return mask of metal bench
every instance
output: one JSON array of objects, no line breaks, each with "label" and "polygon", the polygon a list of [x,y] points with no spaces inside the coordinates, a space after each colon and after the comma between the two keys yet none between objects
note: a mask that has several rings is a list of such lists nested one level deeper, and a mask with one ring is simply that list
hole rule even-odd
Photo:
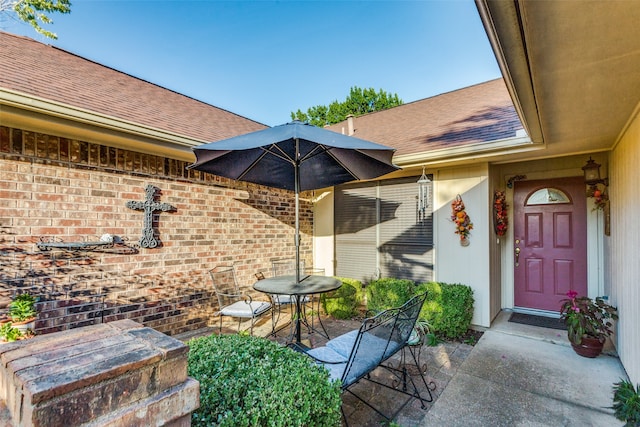
[{"label": "metal bench", "polygon": [[[407,343],[421,310],[427,295],[425,293],[414,297],[402,306],[387,310],[364,320],[360,328],[346,333],[328,341],[325,346],[312,349],[300,349],[306,354],[329,371],[331,380],[341,380],[341,391],[349,393],[364,403],[387,420],[391,419],[363,398],[354,393],[351,387],[363,379],[419,399],[422,409],[426,408],[425,403],[433,401],[432,391],[435,390],[435,382],[427,381],[412,348]],[[382,368],[392,374],[391,385],[373,378],[370,374],[377,368]],[[413,378],[407,371],[408,363],[415,366],[424,386],[422,394]],[[400,352],[400,363],[391,363],[390,358]],[[343,408],[342,415],[348,425]],[[407,352],[411,357],[407,363]]]}]

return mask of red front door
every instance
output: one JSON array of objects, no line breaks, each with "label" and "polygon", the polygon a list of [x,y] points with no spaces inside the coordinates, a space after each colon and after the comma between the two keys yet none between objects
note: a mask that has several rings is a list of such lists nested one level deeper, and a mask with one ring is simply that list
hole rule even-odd
[{"label": "red front door", "polygon": [[582,177],[515,182],[514,195],[514,209],[515,307],[555,311],[559,311],[560,301],[570,289],[577,291],[579,295],[587,295],[586,204],[585,185]]}]

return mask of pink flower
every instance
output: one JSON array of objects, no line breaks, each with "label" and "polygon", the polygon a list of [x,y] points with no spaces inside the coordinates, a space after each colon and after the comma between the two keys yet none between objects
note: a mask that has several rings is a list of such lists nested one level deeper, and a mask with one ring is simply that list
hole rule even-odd
[{"label": "pink flower", "polygon": [[580,308],[576,306],[573,306],[572,308],[574,312],[578,313],[580,312]]},{"label": "pink flower", "polygon": [[578,295],[576,291],[572,290],[570,290],[565,294],[569,297],[567,298],[573,299]]}]

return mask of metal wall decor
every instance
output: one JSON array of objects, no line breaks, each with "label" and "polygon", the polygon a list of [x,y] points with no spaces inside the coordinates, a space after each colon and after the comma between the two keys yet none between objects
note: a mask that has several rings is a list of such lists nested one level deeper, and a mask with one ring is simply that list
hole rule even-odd
[{"label": "metal wall decor", "polygon": [[509,178],[508,179],[506,183],[507,188],[511,189],[512,187],[513,189],[513,183],[516,181],[527,179],[527,176],[525,175],[516,175]]},{"label": "metal wall decor", "polygon": [[422,174],[417,182],[418,186],[417,207],[417,213],[418,221],[422,222],[427,219],[427,209],[431,203],[431,181],[425,173],[425,167],[423,167]]},{"label": "metal wall decor", "polygon": [[155,201],[159,188],[152,185],[147,185],[145,189],[146,197],[144,202],[134,201],[127,201],[126,206],[131,209],[144,211],[143,233],[139,241],[140,247],[147,248],[155,248],[159,246],[160,242],[155,236],[153,226],[153,211],[175,211],[176,208],[167,203],[160,203]]}]

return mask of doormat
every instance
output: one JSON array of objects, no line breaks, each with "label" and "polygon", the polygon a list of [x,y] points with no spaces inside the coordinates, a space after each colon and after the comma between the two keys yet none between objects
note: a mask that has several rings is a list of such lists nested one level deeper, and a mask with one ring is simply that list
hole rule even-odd
[{"label": "doormat", "polygon": [[542,316],[532,315],[513,312],[509,318],[509,322],[511,322],[529,325],[554,329],[563,330],[567,329],[564,321],[558,318],[554,318]]}]

